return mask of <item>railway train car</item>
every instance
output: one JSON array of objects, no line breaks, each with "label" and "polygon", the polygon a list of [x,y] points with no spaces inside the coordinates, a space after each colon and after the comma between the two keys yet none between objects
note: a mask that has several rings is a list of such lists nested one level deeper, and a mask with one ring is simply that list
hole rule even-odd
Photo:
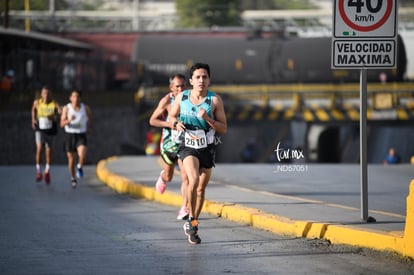
[{"label": "railway train car", "polygon": [[[163,34],[143,34],[138,37],[133,48],[132,61],[138,63],[138,77],[142,82],[154,85],[166,83],[166,79],[174,72],[186,72],[189,66],[196,62],[204,62],[210,64],[212,72],[212,81],[216,84],[235,84],[239,85],[248,84],[308,83],[346,83],[359,81],[359,70],[345,70],[331,69],[331,37],[300,38],[264,37],[249,38],[240,36],[218,37],[194,35],[177,35],[165,33]],[[368,81],[375,82],[380,82],[380,73],[386,73],[387,81],[403,81],[407,63],[406,53],[403,40],[398,36],[397,68],[384,70],[368,70]]]}]

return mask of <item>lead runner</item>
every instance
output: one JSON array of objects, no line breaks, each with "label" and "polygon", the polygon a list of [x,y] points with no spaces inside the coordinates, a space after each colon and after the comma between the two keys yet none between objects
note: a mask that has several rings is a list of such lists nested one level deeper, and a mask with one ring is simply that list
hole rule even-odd
[{"label": "lead runner", "polygon": [[220,97],[215,93],[209,90],[210,80],[210,68],[208,64],[196,63],[190,68],[189,75],[189,81],[192,89],[185,91],[177,96],[170,114],[170,118],[171,128],[183,133],[184,137],[184,142],[179,146],[178,155],[183,162],[183,166],[188,177],[188,186],[187,193],[189,205],[189,217],[184,226],[184,231],[188,238],[189,243],[194,244],[200,244],[201,240],[198,234],[198,218],[203,206],[205,195],[205,191],[211,176],[216,151],[215,136],[216,132],[220,134],[225,134],[227,130],[227,122],[223,103]]}]

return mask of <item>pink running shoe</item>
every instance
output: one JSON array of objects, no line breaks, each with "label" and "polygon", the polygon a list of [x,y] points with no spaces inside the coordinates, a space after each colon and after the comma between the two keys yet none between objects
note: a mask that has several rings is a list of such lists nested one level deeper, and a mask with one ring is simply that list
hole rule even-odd
[{"label": "pink running shoe", "polygon": [[167,183],[163,181],[161,176],[164,171],[165,170],[162,170],[158,179],[156,183],[155,187],[158,193],[162,194],[164,193],[166,189]]},{"label": "pink running shoe", "polygon": [[182,206],[178,213],[177,218],[177,220],[187,220],[189,216],[189,212],[187,207],[183,206]]}]

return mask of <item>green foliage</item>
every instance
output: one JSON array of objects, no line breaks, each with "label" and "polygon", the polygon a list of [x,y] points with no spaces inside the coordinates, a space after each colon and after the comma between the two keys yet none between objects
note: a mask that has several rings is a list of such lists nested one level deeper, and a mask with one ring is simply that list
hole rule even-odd
[{"label": "green foliage", "polygon": [[[48,10],[49,8],[49,0],[30,0],[29,2],[30,10]],[[9,9],[12,10],[25,10],[25,0],[21,0],[17,1],[9,0]],[[68,8],[68,3],[64,0],[55,0],[55,8],[56,10],[60,10]]]},{"label": "green foliage", "polygon": [[308,0],[274,0],[276,8],[277,9],[307,9],[312,8],[312,7],[309,2],[311,2]]},{"label": "green foliage", "polygon": [[211,0],[207,1],[203,0],[176,0],[176,9],[179,16],[179,26],[186,28],[193,28],[217,26],[234,26],[241,25],[241,20],[240,15],[241,11],[240,6],[240,0],[229,0],[225,1],[221,0]]},{"label": "green foliage", "polygon": [[254,0],[256,1],[248,0],[176,0],[175,2],[177,13],[179,17],[179,26],[185,28],[193,28],[217,26],[239,26],[242,24],[241,19],[241,12],[244,10],[260,10],[283,9],[303,9],[310,8],[309,0]]},{"label": "green foliage", "polygon": [[267,10],[290,9],[307,9],[311,8],[310,1],[308,0],[272,0],[274,1],[268,0],[257,0],[253,1],[249,0],[241,0],[242,11],[243,10]]},{"label": "green foliage", "polygon": [[245,10],[269,10],[276,9],[276,1],[262,0],[250,1],[252,0],[242,0],[242,9]]},{"label": "green foliage", "polygon": [[82,10],[99,10],[99,7],[105,2],[102,0],[96,0],[92,2],[91,1],[85,2],[82,3]]},{"label": "green foliage", "polygon": [[400,0],[400,7],[414,7],[414,2],[411,0]]}]

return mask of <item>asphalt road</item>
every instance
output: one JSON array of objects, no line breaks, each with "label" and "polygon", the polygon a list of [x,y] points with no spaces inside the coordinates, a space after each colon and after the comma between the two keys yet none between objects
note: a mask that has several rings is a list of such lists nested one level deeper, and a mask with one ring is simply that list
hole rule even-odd
[{"label": "asphalt road", "polygon": [[2,166],[0,172],[0,274],[223,274],[414,274],[414,263],[388,253],[383,253],[354,247],[331,245],[325,241],[299,238],[288,238],[227,221],[213,216],[202,215],[200,223],[200,236],[203,242],[196,246],[188,244],[182,229],[183,222],[175,220],[178,209],[171,207],[116,194],[95,178],[95,166],[85,167],[85,178],[74,191],[71,187],[66,166],[53,166],[51,186],[34,182],[34,169],[30,166]]}]

